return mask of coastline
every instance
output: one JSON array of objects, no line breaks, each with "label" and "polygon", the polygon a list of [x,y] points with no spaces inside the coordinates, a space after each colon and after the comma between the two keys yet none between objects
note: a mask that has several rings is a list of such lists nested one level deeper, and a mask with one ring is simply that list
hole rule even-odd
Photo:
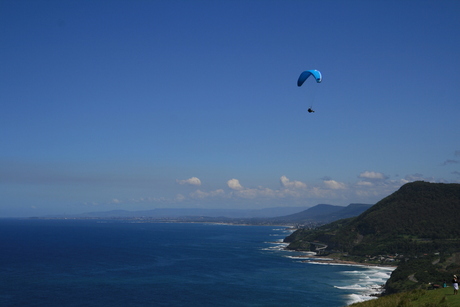
[{"label": "coastline", "polygon": [[302,261],[303,262],[310,262],[322,264],[341,265],[361,266],[370,267],[386,268],[395,270],[398,267],[395,265],[385,264],[369,263],[365,263],[346,260],[344,260],[336,258],[328,258],[320,257],[315,255],[309,256],[301,256],[297,258],[309,258]]},{"label": "coastline", "polygon": [[360,282],[356,284],[344,285],[333,287],[346,290],[351,290],[354,292],[348,295],[348,300],[347,305],[349,305],[360,302],[376,299],[382,296],[385,291],[385,283],[390,278],[391,274],[396,268],[396,266],[384,264],[362,263],[353,261],[337,259],[338,258],[321,258],[317,256],[314,256],[307,260],[303,260],[302,262],[320,265],[334,265],[365,268],[368,273],[366,273],[367,285]]},{"label": "coastline", "polygon": [[364,276],[358,278],[359,281],[355,283],[338,285],[334,285],[335,288],[341,289],[354,292],[347,295],[348,298],[347,305],[374,299],[381,297],[385,290],[384,286],[391,274],[398,266],[393,265],[372,263],[364,263],[339,259],[335,257],[322,257],[317,255],[305,254],[306,255],[290,256],[290,258],[297,259],[304,263],[320,265],[331,265],[366,268],[366,271],[356,271],[352,269],[348,274],[355,275],[363,274]]}]

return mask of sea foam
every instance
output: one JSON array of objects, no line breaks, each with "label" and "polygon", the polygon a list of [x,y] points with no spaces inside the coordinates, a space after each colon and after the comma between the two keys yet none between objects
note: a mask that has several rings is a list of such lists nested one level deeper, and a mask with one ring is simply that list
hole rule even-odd
[{"label": "sea foam", "polygon": [[346,285],[336,285],[335,288],[346,290],[352,290],[354,293],[347,295],[348,300],[347,304],[352,304],[358,302],[374,299],[383,292],[383,286],[390,276],[394,268],[382,267],[369,267],[369,269],[360,271],[356,270],[349,271],[345,271],[341,273],[350,277],[357,282]]}]

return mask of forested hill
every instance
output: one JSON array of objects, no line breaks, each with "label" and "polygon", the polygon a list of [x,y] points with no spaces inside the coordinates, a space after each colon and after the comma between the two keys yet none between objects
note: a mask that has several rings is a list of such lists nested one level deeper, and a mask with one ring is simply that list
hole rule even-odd
[{"label": "forested hill", "polygon": [[335,222],[321,227],[314,231],[302,231],[293,234],[291,238],[287,238],[287,242],[293,242],[290,248],[295,248],[296,244],[292,241],[304,241],[319,241],[328,245],[328,249],[332,249],[356,255],[394,254],[399,253],[414,254],[442,249],[460,249],[458,240],[460,236],[460,184],[450,184],[419,182],[413,182],[403,186],[397,191],[379,202],[355,218]]},{"label": "forested hill", "polygon": [[284,240],[290,243],[288,249],[307,250],[316,250],[324,254],[334,254],[350,260],[364,262],[385,263],[389,261],[398,266],[384,287],[387,294],[421,288],[428,288],[431,283],[441,283],[445,280],[450,280],[453,274],[460,274],[460,184],[449,184],[418,182],[413,182],[402,186],[398,191],[383,199],[357,217],[336,221],[313,230],[299,229]]},{"label": "forested hill", "polygon": [[419,181],[407,184],[403,186],[396,192],[385,198],[359,216],[348,225],[348,230],[352,230],[364,236],[373,235],[384,236],[405,235],[429,238],[457,238],[460,234],[460,184],[427,183]]}]

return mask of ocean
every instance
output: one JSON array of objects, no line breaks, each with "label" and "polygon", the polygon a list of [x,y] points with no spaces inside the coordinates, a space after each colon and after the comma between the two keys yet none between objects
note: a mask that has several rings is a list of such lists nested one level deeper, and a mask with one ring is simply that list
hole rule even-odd
[{"label": "ocean", "polygon": [[284,227],[264,226],[242,226],[190,223],[148,223],[101,220],[48,220],[0,219],[0,306],[291,306],[326,306],[330,307],[341,306],[372,298],[368,295],[375,292],[375,287],[384,284],[391,273],[391,269],[359,266],[306,263],[299,257],[305,254],[283,250],[286,245],[281,241],[292,231]]}]

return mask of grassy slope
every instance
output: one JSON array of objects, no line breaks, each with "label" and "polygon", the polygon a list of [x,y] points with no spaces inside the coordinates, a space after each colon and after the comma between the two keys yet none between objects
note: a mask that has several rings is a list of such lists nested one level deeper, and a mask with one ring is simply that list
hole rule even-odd
[{"label": "grassy slope", "polygon": [[413,290],[409,292],[406,292],[385,296],[378,299],[349,305],[355,307],[460,307],[460,295],[453,295],[453,288],[451,287],[434,290]]}]

